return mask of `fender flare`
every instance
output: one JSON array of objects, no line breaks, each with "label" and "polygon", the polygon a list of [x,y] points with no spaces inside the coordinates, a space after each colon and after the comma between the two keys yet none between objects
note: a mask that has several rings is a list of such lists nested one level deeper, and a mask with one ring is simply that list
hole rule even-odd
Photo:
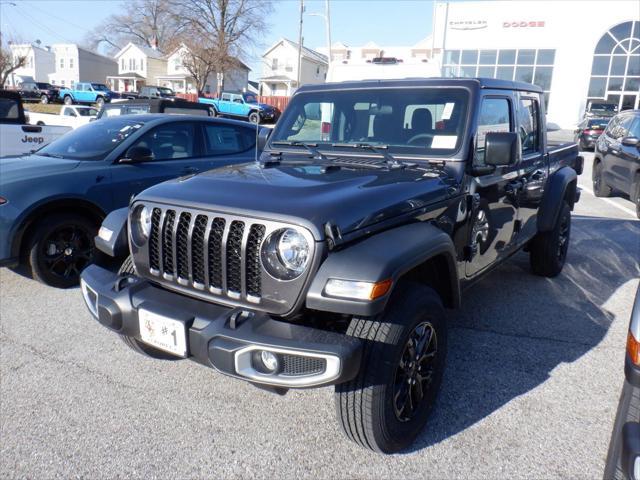
[{"label": "fender flare", "polygon": [[125,256],[129,253],[128,236],[128,226],[127,226],[129,207],[125,207],[113,211],[107,215],[103,221],[100,231],[105,233],[107,229],[112,232],[108,237],[99,235],[95,237],[95,245],[97,249],[111,257],[116,258]]},{"label": "fender flare", "polygon": [[552,230],[557,220],[563,200],[566,198],[572,211],[573,210],[576,195],[577,183],[577,173],[572,167],[565,166],[555,172],[548,181],[545,193],[542,201],[537,219],[537,229],[541,232]]},{"label": "fender flare", "polygon": [[[362,316],[373,316],[383,311],[389,298],[399,279],[407,272],[433,258],[441,255],[445,257],[451,296],[450,306],[458,307],[460,303],[460,286],[458,276],[455,250],[451,237],[430,223],[413,223],[380,233],[329,255],[318,270],[306,296],[306,306],[311,309],[322,311]],[[371,282],[383,281],[389,278],[393,280],[392,290],[382,297],[373,301],[364,301],[330,297],[324,294],[325,284],[331,278]]]}]

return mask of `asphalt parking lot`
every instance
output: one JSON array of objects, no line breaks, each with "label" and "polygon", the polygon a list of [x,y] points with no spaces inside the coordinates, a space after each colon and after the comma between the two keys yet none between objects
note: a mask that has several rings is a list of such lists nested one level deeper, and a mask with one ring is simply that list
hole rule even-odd
[{"label": "asphalt parking lot", "polygon": [[[451,313],[448,365],[440,398],[429,427],[410,451],[385,457],[360,449],[343,438],[335,417],[331,388],[292,392],[281,398],[187,361],[163,362],[149,360],[128,350],[116,337],[89,317],[78,290],[53,290],[5,269],[0,270],[0,477],[5,478],[148,478],[299,477],[434,478],[601,478],[609,437],[623,376],[623,360],[626,331],[640,271],[640,225],[627,198],[596,199],[586,188],[574,213],[569,260],[560,278],[546,279],[530,275],[527,254],[519,254],[465,294],[463,309]],[[590,189],[589,168],[579,182]]]}]

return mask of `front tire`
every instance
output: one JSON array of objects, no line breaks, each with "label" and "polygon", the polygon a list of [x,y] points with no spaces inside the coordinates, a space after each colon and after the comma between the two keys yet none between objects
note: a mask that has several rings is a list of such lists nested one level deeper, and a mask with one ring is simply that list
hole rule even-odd
[{"label": "front tire", "polygon": [[593,170],[593,174],[592,178],[594,195],[597,197],[607,197],[611,195],[612,189],[609,185],[607,185],[603,178],[603,169],[602,162],[599,161],[594,164]]},{"label": "front tire", "polygon": [[72,97],[69,95],[65,95],[63,101],[64,104],[67,105],[73,105],[74,102],[73,101]]},{"label": "front tire", "polygon": [[260,122],[260,116],[258,112],[251,112],[248,118],[248,119],[250,123],[259,124]]},{"label": "front tire", "polygon": [[570,240],[571,220],[571,209],[564,199],[555,225],[552,230],[545,232],[540,232],[530,241],[530,262],[531,268],[534,274],[546,277],[554,277],[560,274],[565,264]]},{"label": "front tire", "polygon": [[78,285],[81,271],[93,261],[94,255],[94,245],[93,240],[98,231],[97,225],[88,218],[73,214],[53,215],[36,225],[28,245],[29,264],[33,278],[47,285],[58,288],[68,288]]},{"label": "front tire", "polygon": [[[123,343],[136,352],[142,355],[156,359],[165,360],[178,360],[179,358],[148,345],[132,337],[120,334],[119,336]],[[136,274],[132,257],[128,256],[118,270],[118,276],[126,276],[130,275],[133,276]]]},{"label": "front tire", "polygon": [[104,105],[105,101],[103,97],[97,97],[96,102],[95,102],[97,107],[100,108],[102,108]]},{"label": "front tire", "polygon": [[336,386],[334,397],[338,416],[343,431],[348,438],[363,447],[377,452],[392,453],[406,448],[412,444],[424,427],[433,408],[443,375],[447,346],[447,334],[444,308],[438,294],[430,288],[417,284],[400,285],[389,302],[384,313],[379,318],[353,318],[346,333],[364,340],[361,369],[356,378],[350,381]]}]

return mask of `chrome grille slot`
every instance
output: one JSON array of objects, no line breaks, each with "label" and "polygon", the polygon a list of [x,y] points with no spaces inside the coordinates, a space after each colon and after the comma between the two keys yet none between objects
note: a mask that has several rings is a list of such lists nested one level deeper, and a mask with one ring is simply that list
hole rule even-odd
[{"label": "chrome grille slot", "polygon": [[222,291],[222,240],[226,223],[223,218],[215,218],[212,222],[211,228],[208,239],[208,260],[209,288]]},{"label": "chrome grille slot", "polygon": [[166,213],[162,230],[162,268],[164,276],[173,276],[174,272],[174,261],[173,248],[174,250],[173,234],[175,218],[175,211],[169,209]]},{"label": "chrome grille slot", "polygon": [[240,221],[233,221],[230,226],[226,245],[226,253],[227,287],[228,294],[233,297],[239,298],[242,288],[241,276],[242,252],[242,243],[245,225]]},{"label": "chrome grille slot", "polygon": [[248,299],[255,297],[259,297],[261,293],[261,271],[260,248],[266,229],[264,225],[255,224],[251,226],[247,242],[246,251],[246,264],[245,268],[246,284],[246,291]]},{"label": "chrome grille slot", "polygon": [[158,208],[154,208],[152,212],[152,220],[150,236],[149,251],[149,255],[150,267],[152,270],[159,271],[160,265],[160,230],[161,210]]},{"label": "chrome grille slot", "polygon": [[191,242],[191,249],[192,257],[191,261],[192,269],[192,277],[195,286],[203,288],[205,283],[205,258],[204,254],[205,250],[205,236],[208,220],[205,215],[197,215],[194,224]]},{"label": "chrome grille slot", "polygon": [[178,280],[189,280],[189,251],[188,238],[189,226],[191,219],[191,214],[183,211],[180,215],[177,227],[176,238],[176,254],[177,274]]}]

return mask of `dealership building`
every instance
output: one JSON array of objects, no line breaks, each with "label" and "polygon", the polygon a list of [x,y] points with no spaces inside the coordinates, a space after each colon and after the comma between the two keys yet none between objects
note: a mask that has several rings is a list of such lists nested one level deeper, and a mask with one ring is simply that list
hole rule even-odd
[{"label": "dealership building", "polygon": [[573,128],[582,116],[588,100],[615,102],[619,109],[640,108],[640,0],[609,0],[601,2],[555,1],[487,1],[435,2],[432,50],[442,52],[433,60],[438,62],[443,76],[479,77],[491,77],[535,83],[544,89],[548,120],[564,128]]}]

